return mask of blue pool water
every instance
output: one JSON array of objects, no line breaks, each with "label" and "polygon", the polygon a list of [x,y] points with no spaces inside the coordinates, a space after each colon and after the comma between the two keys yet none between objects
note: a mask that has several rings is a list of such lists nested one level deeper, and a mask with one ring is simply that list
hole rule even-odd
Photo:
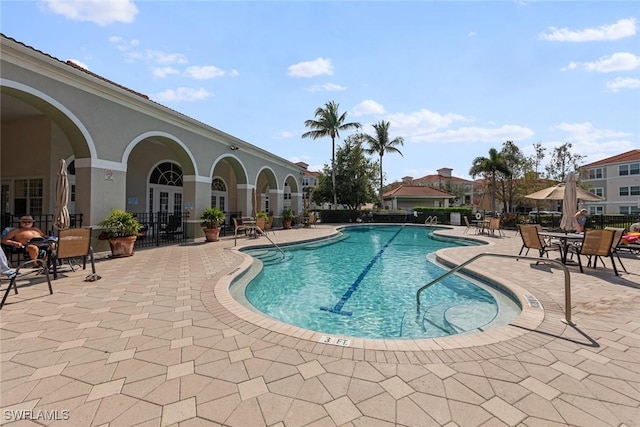
[{"label": "blue pool water", "polygon": [[415,296],[417,289],[445,272],[441,267],[427,260],[427,255],[441,248],[472,244],[468,241],[438,238],[432,235],[434,228],[408,226],[359,226],[345,228],[339,238],[283,248],[286,257],[273,248],[252,249],[246,252],[263,263],[263,270],[245,286],[232,286],[232,294],[238,294],[238,288],[245,289],[238,299],[245,299],[258,310],[280,321],[327,334],[369,338],[421,338],[438,337],[479,330],[508,323],[520,314],[520,308],[512,299],[491,287],[474,283],[454,275],[432,286],[423,292],[421,298],[421,313],[417,316]]}]

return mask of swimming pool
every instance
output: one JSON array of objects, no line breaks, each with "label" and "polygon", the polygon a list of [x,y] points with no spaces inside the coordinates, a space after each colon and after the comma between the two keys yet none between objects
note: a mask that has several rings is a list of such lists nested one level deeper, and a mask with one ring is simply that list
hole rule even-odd
[{"label": "swimming pool", "polygon": [[492,287],[453,275],[423,291],[421,299],[421,313],[417,317],[415,296],[417,289],[447,271],[426,258],[438,249],[478,243],[457,239],[440,238],[432,234],[436,227],[395,226],[357,226],[344,228],[340,237],[283,248],[285,257],[273,247],[246,250],[263,268],[249,283],[233,283],[231,293],[238,301],[280,321],[307,329],[329,334],[355,337],[396,339],[413,338],[432,338],[486,329],[507,324],[518,316],[521,310],[515,299]]}]

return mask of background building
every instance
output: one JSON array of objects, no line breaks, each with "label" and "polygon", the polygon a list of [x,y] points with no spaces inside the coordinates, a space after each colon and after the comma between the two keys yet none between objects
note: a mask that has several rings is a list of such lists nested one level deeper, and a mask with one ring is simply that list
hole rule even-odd
[{"label": "background building", "polygon": [[629,214],[640,215],[640,149],[635,149],[624,153],[584,165],[580,169],[580,177],[582,182],[592,193],[607,199],[600,202],[591,202],[585,205],[590,214]]}]

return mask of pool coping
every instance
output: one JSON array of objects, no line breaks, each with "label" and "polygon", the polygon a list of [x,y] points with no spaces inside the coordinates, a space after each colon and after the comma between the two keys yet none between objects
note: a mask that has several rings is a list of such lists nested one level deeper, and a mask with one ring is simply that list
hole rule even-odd
[{"label": "pool coping", "polygon": [[[473,277],[477,275],[494,286],[501,287],[513,296],[522,309],[521,315],[507,325],[494,328],[487,331],[453,335],[445,337],[418,339],[376,339],[333,335],[302,328],[279,321],[244,306],[233,297],[230,290],[235,281],[249,270],[253,263],[253,258],[242,250],[272,246],[268,244],[252,244],[241,248],[230,248],[231,252],[240,256],[242,260],[238,267],[218,280],[214,287],[214,295],[223,308],[239,318],[255,326],[277,334],[322,344],[341,345],[336,343],[349,343],[348,347],[356,349],[399,351],[433,351],[449,349],[459,349],[499,343],[516,338],[538,328],[545,319],[544,305],[539,303],[537,308],[531,306],[529,297],[538,298],[526,289],[513,282],[483,274],[476,268],[470,268]],[[459,248],[442,248],[435,253],[437,261],[449,265],[458,265],[446,256],[446,250]],[[340,228],[366,226],[373,224],[355,224],[336,227],[332,236],[339,233]],[[328,235],[320,238],[308,239],[290,243],[298,244],[327,239]],[[494,243],[479,239],[469,238],[469,240],[479,240],[490,246]],[[327,337],[335,339],[328,342]]]}]

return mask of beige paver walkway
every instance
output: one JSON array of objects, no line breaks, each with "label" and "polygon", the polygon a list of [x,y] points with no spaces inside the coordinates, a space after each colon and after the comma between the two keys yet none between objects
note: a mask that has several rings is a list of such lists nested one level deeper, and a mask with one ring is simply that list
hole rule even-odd
[{"label": "beige paver walkway", "polygon": [[[427,425],[464,426],[629,426],[640,425],[640,259],[623,259],[629,273],[616,278],[609,268],[587,269],[584,275],[571,266],[574,328],[560,321],[565,315],[562,271],[523,260],[484,259],[475,266],[476,272],[536,298],[545,309],[528,308],[533,319],[486,333],[423,342],[361,341],[349,348],[318,343],[315,335],[264,328],[259,317],[246,320],[216,292],[216,283],[228,281],[245,264],[244,256],[232,250],[232,239],[215,243],[199,243],[139,251],[131,258],[98,261],[97,268],[102,280],[84,283],[85,271],[67,272],[54,283],[54,295],[48,295],[44,284],[21,288],[20,295],[11,294],[0,314],[1,412],[2,425],[119,426],[199,426],[232,425],[328,426]],[[479,252],[517,254],[521,239],[508,231],[506,238],[485,238],[491,245],[441,250],[440,258],[457,265]],[[277,241],[313,238],[333,232],[329,226],[276,232]],[[463,226],[446,233],[462,234]],[[243,238],[241,244],[257,243]]]}]

